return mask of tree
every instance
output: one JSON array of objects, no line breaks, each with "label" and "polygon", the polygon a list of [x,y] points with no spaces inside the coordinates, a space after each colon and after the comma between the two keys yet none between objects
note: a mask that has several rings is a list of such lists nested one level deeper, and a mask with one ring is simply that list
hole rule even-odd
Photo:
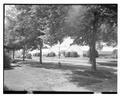
[{"label": "tree", "polygon": [[[63,39],[59,37],[63,36],[58,32],[55,31],[60,31],[61,26],[60,22],[61,23],[63,24],[62,17],[65,13],[59,13],[62,12],[63,12],[63,8],[66,8],[62,6],[64,5],[27,5],[29,6],[21,5],[16,5],[16,8],[21,11],[19,15],[17,16],[18,18],[18,24],[16,26],[15,31],[19,33],[20,35],[21,36],[25,38],[25,42],[26,40],[28,41],[22,44],[26,44],[25,45],[27,44],[31,44],[31,46],[31,47],[40,49],[41,51],[42,46],[39,48],[33,43],[36,42],[38,36],[39,37],[41,34],[41,32],[44,32],[46,35],[41,39],[44,39],[44,43],[46,43],[52,45],[57,43],[59,38],[59,41]],[[30,43],[29,42],[29,40],[32,40],[32,42]],[[37,42],[36,44],[38,44]],[[62,11],[61,10],[62,8]]]},{"label": "tree", "polygon": [[5,28],[4,37],[4,46],[6,46],[10,49],[13,50],[13,58],[14,60],[14,56],[15,50],[16,50],[20,48],[21,47],[16,44],[16,40],[18,40],[18,38],[17,34],[13,31],[14,27],[16,24],[16,18],[17,14],[16,16],[17,12],[17,11],[13,5],[12,6],[6,5],[5,6],[5,15],[4,13],[5,19],[5,25],[4,30]]},{"label": "tree", "polygon": [[[79,7],[76,15],[74,15],[74,19],[70,20],[69,19],[70,15],[68,18],[67,26],[69,23],[69,25],[65,31],[71,36],[75,39],[73,43],[79,44],[82,45],[89,45],[90,49],[90,62],[92,65],[92,70],[95,71],[96,71],[96,58],[95,54],[96,48],[96,42],[100,40],[108,42],[111,41],[117,41],[116,38],[117,34],[116,28],[117,28],[116,24],[117,25],[116,21],[117,17],[116,18],[117,14],[116,11],[110,9],[113,8],[115,6],[115,9],[117,5],[111,5],[110,4],[108,8],[108,5],[102,6],[104,5],[84,5]],[[77,6],[73,6],[72,11],[74,7],[75,9],[76,7]],[[105,27],[104,28],[101,26],[105,25]],[[107,31],[102,31],[102,30],[106,30]],[[112,35],[110,34],[114,34],[114,36]],[[74,11],[73,13],[75,14]],[[103,34],[105,33],[106,35]],[[116,8],[115,10],[117,10]]]},{"label": "tree", "polygon": [[79,6],[71,5],[15,5],[17,10],[19,11],[19,14],[17,16],[17,22],[18,22],[14,28],[14,31],[19,34],[20,39],[22,36],[24,39],[21,43],[24,49],[25,49],[25,45],[30,45],[30,47],[26,47],[27,48],[37,48],[37,47],[36,43],[34,43],[37,37],[40,36],[41,32],[44,32],[46,35],[42,38],[44,39],[43,42],[49,44],[49,45],[53,45],[57,43],[58,41],[61,43],[64,37],[68,36],[72,36],[75,40],[74,39],[74,43],[82,45],[89,45],[90,49],[90,59],[92,66],[92,68],[95,72],[96,68],[96,60],[95,56],[96,46],[96,42],[99,41],[107,42],[110,46],[112,43],[115,47],[114,43],[115,41],[117,45],[117,20],[116,21],[117,15],[117,5],[112,4],[114,5],[83,5]]},{"label": "tree", "polygon": [[34,42],[37,37],[38,36],[42,34],[39,30],[38,30],[40,26],[38,24],[37,18],[34,17],[32,12],[33,12],[32,5],[24,6],[26,5],[17,5],[15,6],[18,11],[21,13],[17,15],[18,22],[14,29],[20,36],[21,37],[25,38],[24,39],[22,42],[22,45],[20,46],[23,46],[23,61],[25,58],[25,54],[27,50],[33,48],[33,46],[36,47],[34,46],[38,46],[34,44]]}]

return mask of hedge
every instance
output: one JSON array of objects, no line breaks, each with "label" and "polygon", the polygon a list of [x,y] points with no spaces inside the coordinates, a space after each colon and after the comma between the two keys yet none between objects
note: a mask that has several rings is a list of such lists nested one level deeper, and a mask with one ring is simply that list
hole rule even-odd
[{"label": "hedge", "polygon": [[47,54],[47,57],[55,57],[57,55],[53,52],[51,52]]}]

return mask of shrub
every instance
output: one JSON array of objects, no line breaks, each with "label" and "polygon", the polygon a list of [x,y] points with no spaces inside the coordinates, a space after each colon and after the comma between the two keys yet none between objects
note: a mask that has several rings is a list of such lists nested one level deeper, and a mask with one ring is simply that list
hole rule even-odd
[{"label": "shrub", "polygon": [[36,57],[40,56],[40,53],[36,53],[32,56],[36,56]]},{"label": "shrub", "polygon": [[78,53],[76,52],[65,52],[64,55],[66,57],[79,57]]},{"label": "shrub", "polygon": [[89,57],[87,55],[87,51],[86,53],[83,53],[83,57]]},{"label": "shrub", "polygon": [[[84,55],[84,56],[89,57],[90,55],[90,51],[89,51],[85,54]],[[99,57],[98,51],[96,49],[95,53],[96,57]]]},{"label": "shrub", "polygon": [[58,55],[62,56],[65,56],[65,51],[59,51],[61,52],[57,55],[60,56]]},{"label": "shrub", "polygon": [[70,52],[70,57],[78,57],[79,56],[77,52]]},{"label": "shrub", "polygon": [[51,52],[47,54],[47,57],[55,57],[57,55],[53,52]]},{"label": "shrub", "polygon": [[117,58],[117,51],[118,53],[117,49],[114,49],[112,53],[113,58]]},{"label": "shrub", "polygon": [[65,52],[64,56],[66,57],[70,57],[70,52]]},{"label": "shrub", "polygon": [[5,53],[4,56],[4,68],[10,68],[11,66],[10,67],[11,59],[8,54]]},{"label": "shrub", "polygon": [[30,53],[26,55],[27,60],[28,59],[32,59],[32,55]]}]

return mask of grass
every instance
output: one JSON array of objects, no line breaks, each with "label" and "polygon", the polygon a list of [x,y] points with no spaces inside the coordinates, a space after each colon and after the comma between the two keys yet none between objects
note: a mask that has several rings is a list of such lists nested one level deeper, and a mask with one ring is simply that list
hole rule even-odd
[{"label": "grass", "polygon": [[[97,66],[98,71],[94,72],[90,70],[91,68],[91,67],[83,65],[77,65],[65,63],[62,63],[62,65],[60,68],[59,65],[56,63],[50,62],[42,63],[44,64],[39,64],[39,62],[32,60],[28,60],[24,61],[16,62],[19,63],[19,64],[28,66],[29,67],[25,67],[23,71],[25,70],[25,72],[30,73],[27,75],[33,75],[41,80],[42,80],[46,83],[44,85],[46,89],[48,85],[49,86],[55,86],[60,85],[57,87],[62,88],[62,90],[66,90],[66,86],[64,86],[64,88],[61,87],[61,84],[58,84],[60,81],[63,82],[63,86],[65,84],[73,84],[77,86],[77,88],[82,87],[84,87],[92,91],[116,91],[117,89],[117,84],[116,86],[117,81],[116,80],[117,76],[112,72],[117,71],[111,68],[106,68],[106,66],[101,67]],[[65,78],[66,79],[68,80],[66,81],[70,83],[68,83],[61,80]],[[8,74],[10,74],[9,71]],[[33,78],[32,78],[33,80],[35,79]],[[38,83],[38,82],[39,81],[35,82]],[[43,86],[42,84],[41,86]]]}]

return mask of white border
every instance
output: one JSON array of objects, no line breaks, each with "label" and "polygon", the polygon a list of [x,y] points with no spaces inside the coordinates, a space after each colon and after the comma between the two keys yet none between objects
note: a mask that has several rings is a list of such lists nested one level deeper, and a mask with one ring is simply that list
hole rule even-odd
[{"label": "white border", "polygon": [[[0,62],[1,60],[0,67],[0,96],[3,96],[3,4],[6,3],[23,4],[32,4],[30,3],[35,4],[92,4],[90,3],[94,4],[103,3],[101,4],[108,3],[118,3],[118,9],[119,11],[120,6],[119,4],[119,0],[0,0],[0,22],[1,20],[0,25]],[[87,94],[73,94],[75,95],[79,95],[91,96],[89,95],[95,96],[108,96],[108,95],[108,94],[88,94],[88,95]],[[120,40],[119,36],[120,37],[119,29],[120,31],[119,22],[120,22],[119,15],[120,15],[119,12],[118,10],[118,40],[119,42]],[[42,94],[40,95],[45,95],[47,96],[49,95],[54,96],[58,95],[63,96],[64,94]],[[118,59],[118,68],[119,69],[120,69],[120,55],[119,54]],[[118,89],[118,94],[117,95],[115,94],[109,94],[109,95],[110,95],[113,96],[119,96],[119,91]],[[120,49],[119,51],[120,47],[120,44],[118,43],[118,54],[119,52],[120,53]],[[118,81],[118,88],[119,90],[120,88],[120,84],[119,80]],[[118,79],[119,79],[120,71],[118,70]],[[24,94],[27,95],[35,95],[33,94]],[[72,94],[65,94],[66,95],[74,95]],[[15,95],[11,94],[13,95],[11,96],[17,96]],[[10,95],[9,93],[8,96]],[[39,95],[41,94],[37,94]]]}]

